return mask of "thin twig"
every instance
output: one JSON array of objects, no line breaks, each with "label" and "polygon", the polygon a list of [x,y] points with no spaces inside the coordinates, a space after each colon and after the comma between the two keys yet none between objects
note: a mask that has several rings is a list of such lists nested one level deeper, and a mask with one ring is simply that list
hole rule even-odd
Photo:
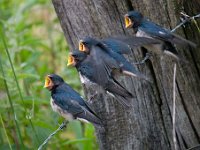
[{"label": "thin twig", "polygon": [[181,15],[182,15],[187,18],[179,24],[173,29],[170,31],[173,32],[179,28],[186,23],[196,19],[196,18],[200,18],[200,14],[196,15],[191,17],[185,14],[186,13],[181,13]]},{"label": "thin twig", "polygon": [[[176,116],[175,118],[176,114],[176,86],[175,88],[176,84],[176,63],[174,66],[173,84],[173,110],[172,114],[173,114],[172,118],[172,122],[173,128],[172,132],[174,145],[174,149],[177,150],[177,146],[176,131]],[[179,24],[173,29],[170,31],[173,32],[179,28],[186,23],[196,19],[197,18],[199,18],[200,16],[200,14],[196,15],[191,17],[184,13],[181,13],[181,15],[183,15],[186,19]]]},{"label": "thin twig", "polygon": [[139,62],[135,62],[134,65],[139,65],[143,64],[149,59],[151,59],[149,58],[153,55],[150,53],[146,53],[146,55],[143,59],[143,60]]},{"label": "thin twig", "polygon": [[176,111],[175,113],[176,109],[176,86],[175,88],[176,84],[176,81],[175,83],[176,79],[176,63],[174,64],[174,68],[173,83],[173,113],[172,111],[173,115],[172,122],[173,128],[172,132],[174,145],[175,150],[177,150],[177,142],[176,135],[176,131],[175,126],[176,128],[176,121],[175,123],[176,119],[175,117],[176,115]]},{"label": "thin twig", "polygon": [[200,144],[198,145],[197,145],[193,147],[186,149],[189,150],[194,150],[192,149],[200,148]]},{"label": "thin twig", "polygon": [[45,141],[39,146],[38,150],[42,150],[43,146],[47,144],[50,139],[58,132],[63,129],[66,128],[66,127],[69,122],[67,121],[63,122],[59,127],[59,128],[49,135]]}]

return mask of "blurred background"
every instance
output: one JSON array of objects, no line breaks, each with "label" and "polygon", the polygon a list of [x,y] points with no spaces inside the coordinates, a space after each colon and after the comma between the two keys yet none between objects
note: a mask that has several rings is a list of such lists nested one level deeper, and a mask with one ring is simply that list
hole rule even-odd
[{"label": "blurred background", "polygon": [[[23,144],[26,149],[37,149],[49,135],[51,133],[59,127],[63,120],[59,115],[53,112],[49,103],[50,97],[50,92],[43,88],[45,76],[50,73],[56,73],[62,76],[72,87],[83,95],[83,93],[77,73],[74,68],[67,68],[67,58],[69,50],[51,1],[41,0],[0,0],[0,103],[0,150],[15,149],[22,149]],[[67,128],[57,133],[44,148],[49,150],[53,149],[78,150],[93,150],[98,149],[94,131],[94,127],[90,124],[84,124],[77,121],[71,121]]]}]

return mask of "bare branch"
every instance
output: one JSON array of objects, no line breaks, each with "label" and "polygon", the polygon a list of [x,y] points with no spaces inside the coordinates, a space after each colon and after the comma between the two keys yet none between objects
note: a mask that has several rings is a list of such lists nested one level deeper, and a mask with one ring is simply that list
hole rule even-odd
[{"label": "bare branch", "polygon": [[196,149],[200,148],[200,144],[198,145],[197,145],[186,150],[196,150],[194,149],[198,150]]},{"label": "bare branch", "polygon": [[173,32],[182,26],[186,23],[196,19],[199,18],[200,18],[200,14],[196,15],[191,17],[186,14],[187,13],[181,12],[181,14],[184,18],[184,20],[173,29],[170,31]]},{"label": "bare branch", "polygon": [[47,144],[50,139],[58,132],[63,129],[66,128],[66,127],[69,122],[68,121],[64,121],[59,127],[59,128],[49,135],[45,141],[39,146],[38,150],[42,150],[43,146]]},{"label": "bare branch", "polygon": [[174,68],[173,83],[173,113],[172,111],[173,115],[172,122],[173,128],[172,133],[173,135],[174,149],[177,150],[177,145],[176,132],[176,128],[175,130],[176,126],[176,116],[175,118],[176,114],[176,111],[175,113],[176,109],[176,86],[175,88],[176,84],[176,64],[174,64]]}]

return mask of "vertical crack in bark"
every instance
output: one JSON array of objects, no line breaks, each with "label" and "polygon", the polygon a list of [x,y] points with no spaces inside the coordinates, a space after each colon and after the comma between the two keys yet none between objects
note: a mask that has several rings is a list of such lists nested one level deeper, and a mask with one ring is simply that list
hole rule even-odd
[{"label": "vertical crack in bark", "polygon": [[[68,15],[65,13],[64,12],[66,11],[63,11],[64,16],[67,16],[64,18],[66,18],[68,23],[69,23],[70,28],[74,36],[77,38],[77,36],[74,30],[73,29],[71,22]],[[65,8],[65,6],[64,1],[61,1],[62,5],[64,9],[62,10],[67,10],[67,8]],[[73,44],[73,47],[75,47],[76,43],[75,45],[74,41],[70,38]],[[66,26],[66,28],[69,32],[69,28],[68,30]],[[70,34],[69,33],[69,35],[70,35]]]},{"label": "vertical crack in bark", "polygon": [[98,141],[102,141],[100,142],[99,143],[100,150],[106,150],[109,148],[106,146],[110,144],[107,144],[107,139],[106,132],[109,132],[107,131],[104,133],[96,132],[99,139]]},{"label": "vertical crack in bark", "polygon": [[180,137],[178,136],[178,132],[181,133],[178,131],[176,129],[176,133],[177,145],[179,148],[180,150],[181,148]]},{"label": "vertical crack in bark", "polygon": [[[149,68],[154,81],[154,84],[158,95],[159,103],[157,100],[156,102],[158,106],[161,120],[163,127],[165,136],[164,134],[164,136],[166,140],[166,144],[167,142],[170,148],[171,146],[171,144],[168,136],[167,129],[166,124],[165,126],[164,114],[162,113],[162,109],[161,107],[163,103],[162,100],[160,91],[158,85],[156,78],[155,72],[153,68],[153,64],[151,62],[149,63],[148,64]],[[170,111],[170,109],[168,104],[166,101],[166,104],[168,108],[169,109],[167,109],[169,113]],[[145,51],[147,50],[143,49],[143,55],[145,55]],[[170,114],[169,116],[172,121],[172,117]]]},{"label": "vertical crack in bark", "polygon": [[194,136],[195,135],[198,142],[200,142],[200,138],[198,134],[197,130],[194,125],[189,113],[189,112],[185,103],[184,100],[183,96],[179,87],[178,83],[176,82],[178,92],[180,96],[181,101],[186,114],[187,114],[187,116],[189,120],[191,126],[194,132]]},{"label": "vertical crack in bark", "polygon": [[[91,15],[91,16],[93,19],[96,27],[97,27],[97,32],[99,33],[100,37],[103,37],[102,32],[102,26],[101,28],[102,24],[102,23],[97,22],[94,18],[95,17],[97,17],[95,15]],[[98,9],[97,5],[94,0],[91,0],[91,2],[95,9],[97,14],[98,20],[101,20],[100,14],[101,14]],[[89,7],[88,5],[88,10],[92,13],[90,14],[94,14],[93,13]]]},{"label": "vertical crack in bark", "polygon": [[125,0],[126,8],[127,6],[128,11],[130,11],[134,10],[131,0]]},{"label": "vertical crack in bark", "polygon": [[195,56],[192,51],[193,51],[189,46],[189,49],[192,59],[194,66],[195,67],[199,78],[200,78],[200,71],[198,67],[197,62]]},{"label": "vertical crack in bark", "polygon": [[121,19],[120,15],[121,15],[117,5],[115,1],[116,0],[113,0],[115,7],[116,7],[117,15],[119,19],[121,26],[122,29],[124,34],[126,34],[124,27],[124,24],[122,20]]},{"label": "vertical crack in bark", "polygon": [[[193,50],[189,45],[188,47],[189,51],[191,55],[193,63],[197,71],[198,76],[200,79],[200,71],[197,65],[196,59],[194,53],[193,55]],[[185,38],[189,40],[188,36],[187,35],[186,31],[184,27],[181,28],[183,28],[183,32],[185,36]]]},{"label": "vertical crack in bark", "polygon": [[[162,100],[160,96],[160,91],[159,91],[157,83],[155,84],[156,86],[157,91],[158,95],[159,100],[160,98],[161,104],[156,103],[158,104],[158,110],[160,115],[159,118],[160,116],[162,126],[164,131],[164,135],[166,142],[169,146],[170,148],[171,146],[171,145],[168,135],[167,131],[167,127],[166,127],[164,118],[165,116],[162,111],[162,105],[163,107],[162,102]],[[168,110],[169,112],[169,108],[168,106]],[[171,120],[171,117],[170,118]]]},{"label": "vertical crack in bark", "polygon": [[171,146],[171,145],[168,135],[167,130],[164,119],[164,116],[162,112],[162,109],[159,105],[159,111],[161,120],[163,127],[165,136],[164,134],[164,136],[169,146],[170,148]]},{"label": "vertical crack in bark", "polygon": [[[164,131],[164,135],[166,142],[169,146],[170,148],[171,146],[170,141],[167,135],[168,135],[167,133],[167,129],[165,125],[164,116],[162,112],[162,108],[161,107],[163,102],[162,101],[161,95],[158,85],[156,78],[155,72],[153,68],[153,66],[151,62],[149,62],[148,65],[149,68],[154,81],[154,83],[157,93],[158,96],[156,97],[160,100],[158,102],[156,99],[156,102],[158,106],[158,108],[160,115],[161,122],[163,126]],[[148,51],[144,48],[142,48],[143,57],[144,55],[145,57],[145,53]],[[170,111],[170,109],[168,105],[167,104],[168,108],[169,113]],[[152,86],[150,87],[154,88]],[[153,89],[151,90],[155,91]],[[171,119],[171,116],[170,117]]]},{"label": "vertical crack in bark", "polygon": [[153,79],[154,80],[154,84],[157,92],[159,101],[156,100],[156,103],[160,106],[161,106],[163,102],[162,101],[161,95],[158,85],[156,78],[156,77],[153,67],[152,63],[150,63],[152,62],[148,63],[149,68]]},{"label": "vertical crack in bark", "polygon": [[[85,25],[83,21],[83,17],[78,14],[78,15],[75,16],[78,17],[77,23],[80,27],[84,27]],[[90,33],[88,30],[88,28],[84,28],[85,32]],[[77,10],[78,9],[80,8],[78,4],[75,4]],[[76,40],[77,39],[83,38],[84,37],[76,36]],[[85,4],[87,6],[88,6],[86,2]],[[78,3],[77,0],[76,2]],[[84,2],[84,1],[83,0],[83,2]],[[89,8],[88,7],[88,9],[89,9]],[[95,21],[94,20],[94,22],[95,22]],[[70,23],[70,25],[71,25],[71,24]],[[76,35],[76,34],[75,33],[75,35]]]},{"label": "vertical crack in bark", "polygon": [[171,29],[172,29],[171,22],[170,14],[168,8],[169,8],[168,5],[167,0],[164,0],[165,4],[165,8],[167,16],[167,18],[166,16],[168,24],[170,28]]},{"label": "vertical crack in bark", "polygon": [[187,144],[182,134],[180,132],[180,134],[183,144],[186,149],[188,148]]},{"label": "vertical crack in bark", "polygon": [[[54,6],[54,10],[55,10],[57,14],[60,14],[59,10],[62,9],[62,12],[61,10],[62,13],[60,13],[65,15],[65,14],[64,12],[63,14],[64,10],[62,6],[64,5],[59,3],[62,3],[62,1],[58,2],[56,0],[52,0],[53,6]],[[71,46],[72,49],[74,46],[74,44],[72,38],[68,37],[65,36],[65,38],[67,39],[69,46]],[[70,33],[67,27],[66,28],[62,27],[62,29],[66,32],[65,34],[66,36],[66,33],[69,35],[70,35]],[[59,17],[59,21],[61,25],[62,26],[63,26],[62,19],[65,17],[61,18],[63,17],[59,15],[56,15]]]}]

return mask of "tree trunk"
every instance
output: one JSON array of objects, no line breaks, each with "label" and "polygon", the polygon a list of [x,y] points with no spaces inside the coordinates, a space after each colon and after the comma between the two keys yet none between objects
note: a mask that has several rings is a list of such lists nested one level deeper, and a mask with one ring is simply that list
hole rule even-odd
[{"label": "tree trunk", "polygon": [[[89,99],[97,90],[98,94],[91,102],[94,109],[100,117],[104,120],[106,132],[101,134],[97,129],[96,131],[100,148],[107,150],[113,149],[120,150],[174,150],[174,145],[172,131],[172,115],[173,93],[173,71],[174,61],[168,56],[155,56],[143,66],[137,66],[140,71],[153,80],[153,85],[137,78],[124,77],[120,80],[128,90],[132,92],[135,96],[132,100],[132,107],[126,110],[103,90],[95,85],[89,86],[84,84],[84,91]],[[124,23],[123,16],[129,11],[134,9],[142,12],[144,16],[148,17],[153,21],[168,28],[173,28],[179,23],[179,13],[183,10],[189,15],[193,16],[200,12],[200,1],[196,0],[53,0],[53,4],[59,19],[66,38],[71,50],[78,47],[78,40],[86,36],[93,36],[99,38],[106,37],[112,35],[133,35],[133,30],[124,30]],[[200,57],[200,48],[192,49],[188,46],[183,49],[179,49],[180,54],[188,60],[190,64],[177,64],[176,93],[176,128],[177,147],[181,150],[192,147],[200,143]],[[200,35],[194,23],[186,25],[186,28],[178,28],[179,34],[200,45]],[[140,61],[143,57],[142,49],[134,49],[128,59],[133,62]]]}]

